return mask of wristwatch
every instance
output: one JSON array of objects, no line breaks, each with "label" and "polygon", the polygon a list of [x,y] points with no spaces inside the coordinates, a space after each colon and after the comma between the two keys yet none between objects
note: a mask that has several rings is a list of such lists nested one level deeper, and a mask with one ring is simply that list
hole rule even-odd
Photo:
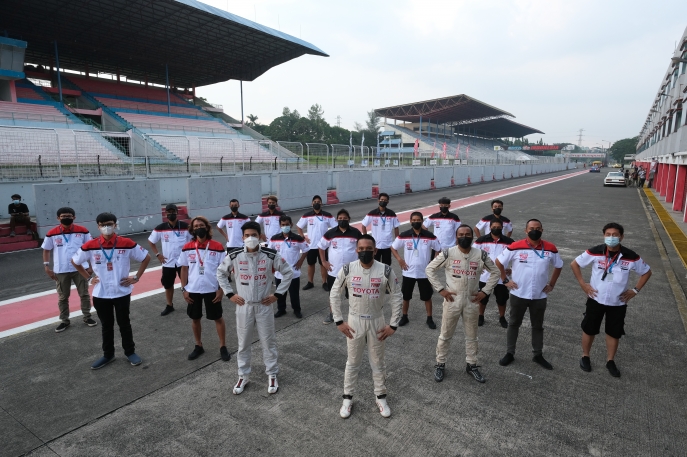
[{"label": "wristwatch", "polygon": [[183,285],[180,289],[181,292],[184,293],[186,292],[186,290],[184,286]]},{"label": "wristwatch", "polygon": [[338,326],[342,324],[343,324],[344,321],[342,320],[340,321],[335,322],[335,325]]},{"label": "wristwatch", "polygon": [[49,266],[51,264],[48,262],[43,262],[44,267],[45,266]]},{"label": "wristwatch", "polygon": [[507,277],[504,281],[503,279],[502,282],[504,285],[509,283],[510,281],[511,280]]},{"label": "wristwatch", "polygon": [[134,277],[133,277],[135,281],[139,281],[139,277],[135,275]]}]

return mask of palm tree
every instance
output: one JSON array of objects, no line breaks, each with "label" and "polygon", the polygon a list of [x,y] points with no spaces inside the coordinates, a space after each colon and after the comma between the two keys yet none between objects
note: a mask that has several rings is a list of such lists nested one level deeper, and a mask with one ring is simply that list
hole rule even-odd
[{"label": "palm tree", "polygon": [[258,118],[258,116],[251,114],[250,114],[246,117],[250,120],[249,121],[247,124],[250,126],[254,126],[255,125]]}]

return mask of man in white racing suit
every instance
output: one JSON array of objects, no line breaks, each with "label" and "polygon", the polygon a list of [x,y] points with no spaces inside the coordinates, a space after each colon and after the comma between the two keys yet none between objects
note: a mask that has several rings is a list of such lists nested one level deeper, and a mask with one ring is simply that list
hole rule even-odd
[{"label": "man in white racing suit", "polygon": [[[435,290],[444,297],[441,333],[439,337],[436,352],[435,381],[440,382],[444,379],[445,364],[453,335],[459,319],[463,317],[466,351],[466,372],[473,376],[475,380],[481,383],[486,382],[477,367],[478,341],[477,334],[478,328],[479,302],[491,294],[499,278],[499,271],[486,252],[472,247],[473,231],[468,225],[462,225],[456,231],[457,245],[448,249],[444,249],[426,268],[427,277]],[[483,288],[479,290],[479,278],[485,269],[490,275]],[[445,270],[445,280],[440,279],[439,270]]]},{"label": "man in white racing suit", "polygon": [[[368,355],[373,376],[376,403],[383,417],[389,417],[391,412],[386,400],[386,369],[384,360],[385,340],[396,331],[401,316],[402,304],[401,289],[395,274],[390,266],[374,260],[377,251],[374,239],[370,234],[362,235],[357,241],[358,260],[343,266],[339,272],[330,292],[330,302],[334,320],[338,329],[347,337],[348,358],[345,370],[343,404],[340,410],[341,418],[347,418],[351,415],[352,399],[356,386],[364,349],[368,347]],[[341,308],[342,296],[347,286],[349,293],[349,314],[347,322],[343,320]],[[388,290],[391,315],[389,325],[386,324],[383,312],[384,298]]]},{"label": "man in white racing suit", "polygon": [[[263,352],[263,357],[268,377],[268,393],[272,394],[278,392],[278,358],[272,304],[287,291],[292,280],[293,272],[288,263],[281,257],[277,251],[259,246],[261,227],[257,222],[247,222],[242,226],[244,247],[230,250],[222,263],[217,270],[218,283],[227,297],[236,305],[236,322],[238,341],[238,351],[237,358],[239,379],[233,390],[234,395],[242,393],[249,380],[250,371],[251,347],[253,339],[253,327],[257,326]],[[280,271],[282,279],[275,292],[271,294],[271,288],[274,281],[273,271]],[[236,293],[229,282],[229,275],[233,272],[235,281]]]}]

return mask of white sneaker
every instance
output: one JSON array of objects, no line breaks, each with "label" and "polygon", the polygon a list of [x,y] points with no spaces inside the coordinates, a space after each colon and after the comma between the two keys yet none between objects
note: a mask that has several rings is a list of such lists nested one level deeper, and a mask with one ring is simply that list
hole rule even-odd
[{"label": "white sneaker", "polygon": [[344,399],[343,402],[342,406],[340,410],[340,416],[345,419],[349,417],[350,417],[352,408],[352,399]]},{"label": "white sneaker", "polygon": [[268,380],[268,393],[271,394],[277,393],[279,387],[277,379],[277,375],[276,374],[274,375],[269,375]]},{"label": "white sneaker", "polygon": [[390,417],[391,413],[390,409],[386,401],[386,398],[377,398],[376,400],[376,404],[379,410],[381,415],[386,418]]},{"label": "white sneaker", "polygon": [[249,378],[246,376],[240,376],[236,384],[233,389],[233,394],[238,395],[242,393],[249,382]]}]

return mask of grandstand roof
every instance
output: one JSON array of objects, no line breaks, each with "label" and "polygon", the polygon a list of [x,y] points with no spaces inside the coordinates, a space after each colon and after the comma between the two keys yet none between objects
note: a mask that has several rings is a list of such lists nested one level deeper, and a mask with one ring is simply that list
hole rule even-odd
[{"label": "grandstand roof", "polygon": [[84,71],[87,66],[90,72],[120,73],[131,79],[146,80],[152,83],[165,84],[165,63],[169,68],[170,84],[179,87],[203,86],[232,79],[250,81],[277,65],[306,54],[328,56],[323,51],[308,42],[194,0],[109,0],[105,2],[82,0],[3,0],[0,18],[0,30],[6,31],[10,37],[27,41],[26,62],[49,65],[55,53],[54,40],[58,42],[59,62],[62,68]]},{"label": "grandstand roof", "polygon": [[512,114],[465,95],[459,95],[401,105],[385,108],[375,109],[376,113],[380,116],[392,119],[402,120],[408,122],[419,122],[421,115],[424,121],[429,120],[443,124],[462,124],[470,120],[485,119],[502,116],[513,116]]},{"label": "grandstand roof", "polygon": [[480,121],[464,124],[465,127],[476,130],[481,135],[486,134],[495,138],[505,138],[509,137],[516,138],[520,138],[535,133],[543,134],[544,132],[522,124],[518,123],[506,118],[498,118],[494,119]]}]

